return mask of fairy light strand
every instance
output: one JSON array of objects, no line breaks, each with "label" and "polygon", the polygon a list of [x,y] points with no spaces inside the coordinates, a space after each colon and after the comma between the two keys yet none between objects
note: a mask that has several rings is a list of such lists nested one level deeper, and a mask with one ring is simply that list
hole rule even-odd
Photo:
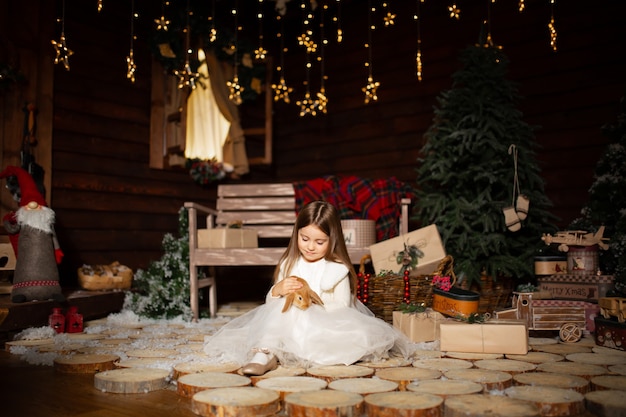
[{"label": "fairy light strand", "polygon": [[233,80],[227,81],[227,85],[229,90],[229,98],[234,104],[239,105],[243,103],[242,94],[244,88],[239,84],[238,71],[238,30],[239,32],[237,2],[231,12],[234,15],[235,29],[233,50],[234,52],[234,63]]},{"label": "fairy light strand", "polygon": [[299,117],[303,117],[307,115],[316,116],[317,112],[317,101],[312,98],[310,88],[311,54],[317,51],[317,46],[311,37],[312,31],[309,26],[312,18],[312,14],[307,12],[306,7],[306,0],[303,0],[301,4],[302,16],[302,25],[303,23],[302,34],[298,37],[299,45],[304,47],[306,52],[306,58],[305,67],[306,79],[304,83],[306,87],[304,98],[295,103],[300,107]]},{"label": "fairy light strand", "polygon": [[103,7],[103,0],[98,0],[97,3],[97,12],[100,13],[102,11]]},{"label": "fairy light strand", "polygon": [[137,67],[134,61],[134,42],[135,38],[134,29],[134,21],[137,16],[136,16],[134,8],[135,8],[135,0],[131,0],[131,12],[130,35],[130,49],[129,54],[126,58],[127,66],[127,78],[132,82],[130,83],[135,83],[135,75]]},{"label": "fairy light strand", "polygon": [[451,4],[453,5],[448,6],[449,16],[450,18],[458,20],[460,19],[460,15],[461,11],[459,7],[458,7],[456,3]]},{"label": "fairy light strand", "polygon": [[285,78],[284,61],[284,55],[287,50],[284,44],[284,20],[281,15],[277,15],[276,19],[280,21],[281,26],[280,31],[277,35],[279,39],[280,45],[280,58],[279,56],[280,64],[277,69],[280,73],[280,79],[278,84],[272,84],[272,88],[274,92],[274,101],[283,101],[286,103],[290,103],[290,99],[289,95],[293,90],[292,88],[287,86]]},{"label": "fairy light strand", "polygon": [[189,0],[187,1],[186,18],[186,26],[184,30],[185,36],[185,62],[182,70],[175,70],[174,74],[178,79],[178,88],[182,89],[189,86],[193,90],[197,87],[197,83],[199,79],[200,75],[199,73],[192,71],[189,60],[189,57],[192,51],[190,45],[190,31],[191,33],[190,18],[192,12],[190,8]]},{"label": "fairy light strand", "polygon": [[371,6],[371,0],[368,0],[368,43],[365,45],[368,50],[368,60],[365,65],[368,69],[368,77],[366,86],[361,89],[365,94],[365,98],[364,100],[365,104],[369,104],[372,101],[378,101],[377,90],[381,83],[374,81],[373,75],[372,62],[372,31],[376,28],[372,23],[372,14],[375,10],[375,8]]},{"label": "fairy light strand", "polygon": [[556,0],[550,0],[551,12],[551,17],[550,22],[548,25],[549,32],[550,36],[550,45],[553,51],[556,52],[557,50],[557,32],[555,24],[554,13],[554,9]]},{"label": "fairy light strand", "polygon": [[62,16],[60,20],[61,22],[61,33],[59,41],[51,40],[51,42],[55,50],[56,54],[54,60],[54,64],[58,64],[61,63],[64,67],[66,71],[70,71],[69,57],[73,55],[74,52],[67,47],[66,39],[65,34],[65,0],[62,0]]},{"label": "fairy light strand", "polygon": [[154,21],[156,25],[156,30],[159,31],[168,31],[171,21],[165,18],[165,7],[170,3],[165,0],[163,0],[161,4],[161,16],[159,19],[155,19]]},{"label": "fairy light strand", "polygon": [[263,46],[263,9],[262,11],[263,0],[258,0],[258,10],[257,17],[259,24],[259,47],[254,51],[256,60],[264,60],[268,52]]},{"label": "fairy light strand", "polygon": [[337,14],[333,21],[335,21],[337,25],[337,29],[336,38],[337,43],[342,43],[343,39],[343,31],[341,23],[341,0],[337,0]]},{"label": "fairy light strand", "polygon": [[320,65],[320,91],[316,94],[317,102],[317,108],[321,113],[326,114],[327,110],[328,99],[326,94],[325,85],[325,81],[326,77],[325,72],[325,57],[324,53],[325,45],[329,42],[325,37],[325,31],[324,22],[325,10],[327,10],[328,5],[323,5],[320,14],[320,22],[319,26],[320,30],[320,54],[318,58]]},{"label": "fairy light strand", "polygon": [[215,0],[212,0],[211,7],[211,14],[208,18],[211,24],[210,23],[209,36],[209,42],[213,43],[216,41],[217,37],[217,31],[215,25]]},{"label": "fairy light strand", "polygon": [[518,8],[519,12],[523,12],[525,9],[525,1],[523,0],[519,0],[518,3]]},{"label": "fairy light strand", "polygon": [[387,10],[386,11],[385,15],[383,18],[383,22],[385,27],[394,26],[397,15],[391,11],[390,2],[388,1],[383,3],[383,8]]},{"label": "fairy light strand", "polygon": [[418,81],[422,82],[423,68],[421,47],[421,17],[420,2],[423,2],[425,0],[416,0],[416,13],[414,19],[416,23],[417,39],[416,66],[416,74]]}]

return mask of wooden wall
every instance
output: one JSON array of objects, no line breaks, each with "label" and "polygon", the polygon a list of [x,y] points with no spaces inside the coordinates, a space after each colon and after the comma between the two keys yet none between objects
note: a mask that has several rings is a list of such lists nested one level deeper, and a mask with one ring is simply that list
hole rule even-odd
[{"label": "wooden wall", "polygon": [[[96,2],[66,0],[66,34],[68,45],[74,52],[69,73],[59,65],[41,68],[35,77],[54,85],[51,110],[38,116],[41,124],[51,124],[50,204],[57,214],[57,232],[66,257],[61,266],[62,284],[73,285],[76,268],[83,264],[108,263],[117,260],[134,268],[143,268],[160,257],[163,234],[177,232],[177,210],[189,199],[209,204],[214,200],[215,186],[205,189],[194,184],[185,172],[149,169],[151,58],[147,45],[153,10],[142,16],[135,45],[136,83],[126,80],[126,57],[129,51],[130,3],[105,1],[102,13],[96,13]],[[462,20],[453,22],[439,2],[424,2],[421,27],[424,80],[417,83],[415,75],[416,30],[413,18],[415,2],[397,1],[391,4],[397,11],[396,26],[375,31],[372,44],[374,77],[380,82],[378,101],[365,106],[361,89],[366,83],[364,41],[367,35],[365,8],[348,1],[343,11],[344,44],[329,44],[326,55],[328,115],[300,117],[295,101],[302,98],[303,53],[292,49],[286,56],[288,81],[294,88],[292,104],[274,103],[274,165],[254,167],[244,182],[301,180],[329,174],[354,174],[373,178],[392,176],[414,183],[416,163],[424,132],[431,123],[437,94],[450,87],[452,73],[458,68],[458,51],[476,40],[487,7],[461,2]],[[556,13],[559,51],[550,51],[546,26],[550,16],[549,1],[527,1],[527,10],[519,15],[515,1],[499,1],[492,6],[492,36],[511,59],[510,74],[525,98],[519,105],[528,123],[542,127],[535,134],[542,149],[539,154],[548,193],[563,227],[575,217],[584,203],[594,167],[607,142],[600,130],[602,124],[615,122],[624,91],[626,68],[625,4],[616,0],[601,0],[597,2],[557,2]],[[59,39],[59,25],[21,25],[22,21],[54,19],[50,12],[30,16],[18,6],[8,8],[9,0],[0,0],[1,9],[14,13],[5,32],[10,42],[26,38],[38,39],[36,46],[21,45],[46,63],[54,58],[53,49],[43,46],[51,39]],[[14,92],[2,96],[2,105],[15,105]],[[135,7],[155,8],[154,4],[138,0]],[[17,28],[32,31],[28,36],[18,36]],[[3,150],[15,144],[4,137]],[[2,164],[15,163],[3,156]],[[56,1],[57,14],[62,2]],[[4,111],[3,124],[9,119]]]}]

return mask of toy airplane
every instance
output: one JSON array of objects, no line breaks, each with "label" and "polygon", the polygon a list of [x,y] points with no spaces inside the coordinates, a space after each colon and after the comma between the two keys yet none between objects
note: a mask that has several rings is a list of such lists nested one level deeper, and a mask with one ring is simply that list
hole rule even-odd
[{"label": "toy airplane", "polygon": [[558,249],[559,251],[566,252],[569,250],[569,246],[591,246],[597,244],[601,249],[606,250],[608,249],[608,244],[603,241],[610,240],[603,237],[605,227],[601,226],[596,233],[589,233],[586,231],[566,231],[558,232],[553,236],[549,234],[543,234],[541,239],[548,245],[554,243],[559,244]]}]

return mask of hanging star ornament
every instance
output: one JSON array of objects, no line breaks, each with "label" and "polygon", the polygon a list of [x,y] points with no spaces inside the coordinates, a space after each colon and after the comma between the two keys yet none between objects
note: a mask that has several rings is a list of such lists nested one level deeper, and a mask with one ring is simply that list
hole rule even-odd
[{"label": "hanging star ornament", "polygon": [[227,81],[227,85],[229,89],[229,99],[238,106],[243,102],[241,94],[243,92],[244,88],[239,84],[239,80],[237,75],[235,75],[232,81]]},{"label": "hanging star ornament", "polygon": [[282,75],[278,84],[272,84],[272,88],[274,92],[274,101],[279,101],[281,100],[288,104],[290,100],[289,94],[293,91],[293,88],[287,86],[285,80]]},{"label": "hanging star ornament", "polygon": [[171,22],[171,21],[166,19],[165,16],[161,15],[160,19],[155,19],[154,21],[156,24],[156,30],[161,31],[168,31],[169,26]]},{"label": "hanging star ornament", "polygon": [[199,73],[192,71],[189,62],[186,62],[183,70],[174,70],[174,74],[178,79],[178,88],[182,89],[187,86],[191,88],[192,90],[196,88],[200,75]]},{"label": "hanging star ornament", "polygon": [[325,114],[327,113],[327,109],[328,99],[326,95],[325,87],[321,87],[319,92],[317,94],[317,109],[321,112]]},{"label": "hanging star ornament", "polygon": [[374,81],[371,75],[368,78],[368,83],[362,90],[365,94],[365,104],[367,104],[371,101],[377,101],[378,97],[377,96],[377,89],[380,85],[380,83]]},{"label": "hanging star ornament", "polygon": [[62,63],[65,69],[68,71],[70,70],[69,59],[70,56],[73,55],[73,51],[69,49],[66,44],[66,39],[64,33],[62,33],[59,41],[52,40],[51,42],[55,49],[56,55],[54,60],[54,64]]},{"label": "hanging star ornament", "polygon": [[133,83],[135,83],[135,79],[136,65],[134,61],[134,54],[132,49],[129,54],[126,58],[127,64],[127,79],[128,79]]},{"label": "hanging star ornament", "polygon": [[259,48],[254,51],[255,55],[255,58],[258,60],[263,60],[265,59],[268,52],[268,51],[261,46],[259,46]]},{"label": "hanging star ornament", "polygon": [[449,16],[451,18],[453,18],[459,20],[461,11],[454,2],[451,6],[448,6]]},{"label": "hanging star ornament", "polygon": [[387,12],[387,14],[383,17],[384,25],[384,26],[388,27],[389,26],[393,26],[395,23],[396,14],[390,13],[392,12]]},{"label": "hanging star ornament", "polygon": [[313,115],[311,116],[316,116],[317,112],[316,111],[317,106],[317,102],[311,98],[310,92],[307,91],[303,100],[297,101],[296,103],[300,108],[300,118],[308,114]]}]

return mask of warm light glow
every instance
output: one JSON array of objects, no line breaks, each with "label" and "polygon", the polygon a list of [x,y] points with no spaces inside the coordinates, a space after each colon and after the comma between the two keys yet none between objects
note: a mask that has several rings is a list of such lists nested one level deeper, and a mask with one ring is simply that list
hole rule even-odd
[{"label": "warm light glow", "polygon": [[303,100],[297,101],[296,103],[300,108],[300,118],[306,115],[310,115],[314,116],[317,114],[316,109],[318,105],[317,101],[312,100],[310,93],[307,91]]},{"label": "warm light glow", "polygon": [[278,101],[282,100],[286,103],[290,103],[290,99],[289,95],[293,90],[292,88],[287,86],[285,80],[282,75],[278,84],[272,84],[272,88],[274,92],[274,101]]},{"label": "warm light glow", "polygon": [[453,18],[459,20],[460,18],[460,10],[455,3],[450,6],[448,6],[448,9],[450,18]]},{"label": "warm light glow", "polygon": [[380,85],[380,83],[373,80],[372,76],[368,76],[368,83],[362,90],[365,94],[365,104],[371,103],[369,102],[371,101],[376,101],[378,100],[377,93],[377,89]]},{"label": "warm light glow", "polygon": [[229,99],[237,105],[241,104],[243,100],[242,99],[241,94],[244,89],[239,83],[238,77],[239,76],[235,75],[232,81],[227,81],[227,85],[229,89]]}]

